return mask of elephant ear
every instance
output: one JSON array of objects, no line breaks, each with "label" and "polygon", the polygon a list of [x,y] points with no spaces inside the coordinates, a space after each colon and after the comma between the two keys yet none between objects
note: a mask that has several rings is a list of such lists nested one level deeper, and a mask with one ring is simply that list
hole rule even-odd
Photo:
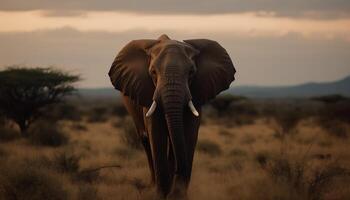
[{"label": "elephant ear", "polygon": [[200,52],[194,59],[196,64],[197,70],[191,84],[190,88],[193,100],[197,103],[201,105],[213,98],[222,91],[228,89],[231,83],[231,82],[235,80],[234,76],[236,71],[230,57],[224,48],[219,44],[215,41],[204,39],[197,39],[193,40],[185,40],[185,42],[191,45]]},{"label": "elephant ear", "polygon": [[150,58],[147,53],[147,49],[151,47],[159,41],[156,40],[134,40],[129,43],[119,52],[111,66],[110,70],[108,74],[113,85],[116,89],[120,91],[125,95],[130,97],[134,102],[143,106],[150,106],[152,102],[152,99],[155,88],[151,78],[148,73],[148,69],[150,61]]}]

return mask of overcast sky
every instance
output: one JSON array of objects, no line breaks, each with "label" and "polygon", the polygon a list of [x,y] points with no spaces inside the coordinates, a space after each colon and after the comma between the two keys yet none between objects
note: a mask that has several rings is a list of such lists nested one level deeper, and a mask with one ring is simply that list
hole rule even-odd
[{"label": "overcast sky", "polygon": [[350,0],[259,0],[255,1],[239,0],[179,0],[175,1],[165,0],[142,1],[132,0],[125,1],[107,0],[94,1],[90,0],[68,0],[54,1],[32,0],[0,0],[0,69],[10,65],[45,66],[53,66],[83,76],[80,87],[111,87],[107,74],[110,65],[118,51],[131,39],[155,38],[164,33],[168,34],[171,38],[179,40],[194,38],[206,38],[215,40],[225,47],[231,56],[237,69],[236,85],[285,85],[296,84],[313,81],[319,82],[336,80],[350,75]]}]

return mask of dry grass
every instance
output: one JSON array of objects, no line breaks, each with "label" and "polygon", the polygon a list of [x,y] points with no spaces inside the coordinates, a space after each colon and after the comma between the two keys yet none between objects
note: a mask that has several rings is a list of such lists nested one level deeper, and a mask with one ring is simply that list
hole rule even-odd
[{"label": "dry grass", "polygon": [[18,131],[14,130],[14,128],[4,125],[1,125],[0,123],[0,142],[7,142],[12,141],[20,137],[20,135]]},{"label": "dry grass", "polygon": [[121,126],[123,131],[121,133],[121,138],[123,142],[131,148],[140,149],[142,148],[141,142],[137,133],[134,123],[131,118],[132,117],[126,117],[122,119]]},{"label": "dry grass", "polygon": [[[304,117],[286,116],[285,112],[279,120],[266,120],[270,116],[267,111],[263,111],[261,104],[255,104],[255,113],[252,121],[238,125],[235,119],[233,124],[225,125],[231,122],[228,115],[218,119],[215,109],[207,109],[204,118],[205,122],[200,129],[199,138],[194,160],[191,184],[188,193],[190,199],[218,200],[234,199],[247,200],[260,199],[275,200],[310,199],[314,200],[325,199],[350,199],[350,180],[349,174],[350,162],[349,139],[345,137],[337,137],[321,127],[316,117]],[[92,124],[89,114],[96,114],[95,108],[87,109],[78,124],[75,120],[60,120],[61,130],[69,139],[62,145],[51,146],[43,145],[35,145],[26,139],[16,138],[0,142],[0,199],[140,199],[155,199],[155,193],[154,188],[149,186],[150,180],[146,157],[144,152],[135,147],[136,139],[131,119],[127,117],[119,104],[110,111],[103,111],[104,119]],[[296,134],[285,134],[283,138],[276,136],[276,127],[283,132],[293,132]],[[43,137],[51,130],[42,128]],[[101,166],[113,166],[104,168]]]},{"label": "dry grass", "polygon": [[198,141],[196,149],[200,152],[202,152],[211,156],[217,156],[221,154],[222,152],[221,147],[216,143],[206,139],[205,140],[203,139]]},{"label": "dry grass", "polygon": [[67,144],[69,139],[65,133],[63,131],[60,125],[55,122],[39,121],[38,120],[31,128],[30,126],[29,134],[29,138],[32,143],[36,145],[50,146],[54,147],[61,146]]},{"label": "dry grass", "polygon": [[69,193],[67,189],[65,188],[60,176],[54,172],[44,168],[37,168],[30,165],[30,163],[22,162],[24,163],[13,163],[10,162],[6,163],[2,163],[0,171],[0,199],[17,200],[34,200],[38,199],[59,200],[63,200],[68,198]]}]

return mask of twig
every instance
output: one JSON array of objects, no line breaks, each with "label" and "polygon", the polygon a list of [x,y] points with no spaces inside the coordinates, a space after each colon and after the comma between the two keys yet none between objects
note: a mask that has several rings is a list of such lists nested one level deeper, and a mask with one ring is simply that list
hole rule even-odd
[{"label": "twig", "polygon": [[101,166],[96,168],[90,169],[86,169],[81,171],[80,173],[90,173],[101,170],[101,169],[110,168],[122,168],[122,166],[120,165],[108,165],[104,166]]}]

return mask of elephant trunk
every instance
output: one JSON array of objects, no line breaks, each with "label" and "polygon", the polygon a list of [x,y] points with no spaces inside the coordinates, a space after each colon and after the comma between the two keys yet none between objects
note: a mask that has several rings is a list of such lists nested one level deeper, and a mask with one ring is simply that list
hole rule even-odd
[{"label": "elephant trunk", "polygon": [[165,117],[169,133],[169,137],[171,142],[171,146],[173,150],[175,161],[175,177],[182,179],[182,181],[186,182],[185,178],[186,179],[189,175],[189,170],[185,139],[184,130],[183,118],[184,106],[187,99],[186,94],[182,88],[183,88],[182,84],[176,84],[172,83],[170,86],[166,87],[167,89],[163,92],[162,96],[162,100]]}]

